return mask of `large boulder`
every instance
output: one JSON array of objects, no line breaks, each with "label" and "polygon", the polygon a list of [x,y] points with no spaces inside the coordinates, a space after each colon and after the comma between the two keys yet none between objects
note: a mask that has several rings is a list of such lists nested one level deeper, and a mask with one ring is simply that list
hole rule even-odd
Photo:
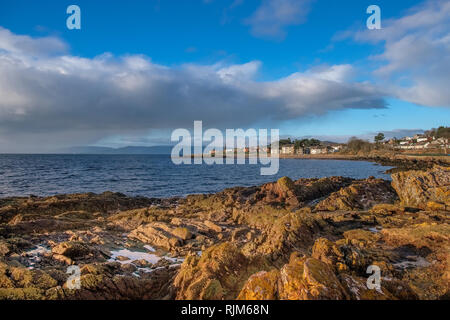
[{"label": "large boulder", "polygon": [[280,270],[273,270],[269,272],[259,272],[251,276],[247,281],[240,293],[238,299],[256,300],[271,299],[294,300],[338,300],[347,299],[348,295],[342,286],[331,267],[327,264],[317,259],[305,257],[300,257],[295,253],[291,255],[289,263],[284,265]]},{"label": "large boulder", "polygon": [[260,193],[265,195],[264,201],[268,203],[285,203],[289,205],[293,205],[295,206],[299,204],[296,194],[296,186],[292,180],[288,177],[282,177],[275,183],[269,183],[262,186]]},{"label": "large boulder", "polygon": [[[137,228],[130,232],[128,235],[129,238],[142,241],[142,242],[147,243],[153,246],[163,248],[169,250],[174,247],[178,247],[183,244],[183,240],[178,236],[173,233],[174,231],[172,227],[168,224],[162,223],[156,222],[158,223],[153,223],[141,225]],[[176,233],[180,235],[178,231]],[[188,236],[185,233],[184,236]]]},{"label": "large boulder", "polygon": [[277,285],[279,278],[279,270],[273,270],[269,272],[263,271],[254,274],[249,278],[238,296],[238,300],[276,300],[278,297],[278,289]]},{"label": "large boulder", "polygon": [[69,241],[67,242],[63,242],[59,244],[52,248],[52,253],[57,255],[61,255],[67,257],[71,259],[76,259],[83,258],[90,254],[92,252],[91,248],[87,245],[83,243],[74,241]]},{"label": "large boulder", "polygon": [[422,208],[426,208],[429,202],[444,204],[446,208],[450,208],[450,167],[436,166],[431,169],[426,171],[409,171],[392,174],[392,186],[396,191],[403,205],[408,206]]},{"label": "large boulder", "polygon": [[312,258],[301,258],[293,256],[288,264],[283,267],[280,272],[279,291],[279,295],[281,299],[296,300],[341,300],[347,298],[346,293],[330,266],[319,260]]},{"label": "large boulder", "polygon": [[235,299],[246,280],[252,274],[265,268],[260,262],[255,260],[253,261],[242,254],[240,250],[230,242],[225,242],[220,244],[212,246],[202,253],[202,257],[192,256],[187,257],[183,263],[179,272],[174,281],[174,285],[177,291],[176,298],[182,300],[188,299],[198,300]]},{"label": "large boulder", "polygon": [[344,257],[343,253],[339,249],[334,242],[332,242],[327,239],[323,238],[318,238],[315,242],[312,248],[312,257],[316,259],[320,260],[328,264],[334,268],[341,270],[345,270],[347,267],[345,266]]}]

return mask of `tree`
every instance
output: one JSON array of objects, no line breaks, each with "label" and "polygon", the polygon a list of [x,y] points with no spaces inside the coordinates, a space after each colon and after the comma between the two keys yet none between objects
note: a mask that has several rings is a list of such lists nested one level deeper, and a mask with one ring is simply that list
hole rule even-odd
[{"label": "tree", "polygon": [[311,140],[310,138],[310,146],[319,146],[321,145],[321,141],[317,139],[312,138]]},{"label": "tree", "polygon": [[450,127],[446,127],[440,126],[436,131],[436,137],[439,138],[444,138],[449,139],[450,137]]},{"label": "tree", "polygon": [[351,137],[348,142],[347,145],[347,150],[355,154],[356,154],[361,151],[366,153],[371,151],[373,149],[373,145],[369,142],[355,137]]},{"label": "tree", "polygon": [[279,145],[280,147],[285,145],[292,144],[292,142],[290,138],[286,138],[288,139],[280,139],[279,141]]},{"label": "tree", "polygon": [[378,133],[374,138],[375,142],[378,143],[379,143],[385,139],[385,135],[382,133]]},{"label": "tree", "polygon": [[444,151],[446,155],[447,153],[447,148],[448,142],[450,138],[450,127],[446,127],[440,126],[435,132],[436,139],[437,138],[443,138],[444,140]]}]

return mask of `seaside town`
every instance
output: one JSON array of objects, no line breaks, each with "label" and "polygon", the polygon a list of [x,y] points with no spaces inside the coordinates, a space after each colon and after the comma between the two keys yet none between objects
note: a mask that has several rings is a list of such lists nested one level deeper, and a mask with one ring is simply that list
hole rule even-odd
[{"label": "seaside town", "polygon": [[[399,138],[394,137],[387,140],[382,132],[374,137],[373,142],[353,137],[346,143],[337,143],[315,139],[293,139],[289,138],[279,140],[279,150],[273,150],[270,145],[261,149],[263,153],[273,154],[277,153],[285,156],[330,154],[342,152],[360,151],[369,151],[373,148],[390,151],[397,151],[401,152],[411,150],[427,153],[447,154],[449,146],[450,127],[440,127],[437,129],[432,129],[425,132]],[[227,154],[233,153],[238,154],[255,154],[261,151],[259,147],[246,147],[240,148],[224,148],[224,153]],[[209,155],[215,156],[218,151],[212,150]]]},{"label": "seaside town", "polygon": [[[450,300],[450,8],[450,0],[360,1],[303,0],[79,1],[25,0],[0,2],[0,307],[6,315],[103,318],[139,316],[183,320],[256,320],[325,315],[362,318],[371,314],[405,319],[424,311],[439,317],[435,308]],[[111,302],[96,305],[94,300]],[[376,305],[363,300],[379,300]]]}]

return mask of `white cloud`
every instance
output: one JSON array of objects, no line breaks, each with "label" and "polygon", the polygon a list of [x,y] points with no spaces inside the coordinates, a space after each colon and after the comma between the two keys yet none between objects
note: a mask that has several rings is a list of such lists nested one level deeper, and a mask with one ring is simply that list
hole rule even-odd
[{"label": "white cloud", "polygon": [[250,25],[252,34],[258,37],[266,37],[279,39],[283,39],[286,35],[285,28],[291,25],[297,25],[305,22],[308,12],[309,14],[311,0],[263,0],[262,3],[252,15],[244,21],[246,24]]},{"label": "white cloud", "polygon": [[[398,139],[408,136],[413,136],[416,134],[420,134],[424,133],[424,129],[393,129],[395,130],[386,131],[368,132],[360,134],[352,135],[317,135],[311,136],[313,135],[303,136],[299,138],[313,138],[318,139],[322,141],[328,141],[340,143],[344,143],[348,142],[351,138],[355,137],[372,142],[374,141],[374,137],[380,132],[384,134],[386,140],[392,139],[394,137]],[[295,139],[296,137],[290,137]]]},{"label": "white cloud", "polygon": [[378,61],[384,64],[375,71],[375,75],[381,78],[393,95],[410,102],[428,106],[443,106],[450,107],[450,60],[450,2],[443,0],[427,1],[420,5],[409,10],[403,17],[396,19],[382,20],[382,29],[360,31],[353,35],[358,42],[384,43],[384,52],[371,58]]},{"label": "white cloud", "polygon": [[[193,64],[170,67],[154,63],[147,56],[135,55],[117,57],[107,53],[91,59],[69,55],[63,49],[68,46],[56,38],[43,38],[50,43],[56,44],[47,51],[42,47],[43,39],[16,35],[0,27],[0,151],[42,151],[46,148],[93,143],[109,136],[120,135],[131,135],[138,136],[149,129],[168,130],[179,127],[191,127],[194,120],[204,120],[205,126],[223,128],[228,127],[249,126],[257,122],[285,120],[312,114],[322,114],[328,111],[349,108],[385,108],[382,92],[370,84],[351,81],[352,68],[348,65],[322,66],[273,81],[257,81],[256,76],[262,65],[257,61],[233,65],[218,63],[211,65],[199,65]],[[35,49],[29,55],[19,39],[26,39],[26,47]]]},{"label": "white cloud", "polygon": [[40,55],[54,54],[61,53],[67,51],[68,47],[65,43],[57,38],[53,37],[42,37],[37,41],[29,36],[17,35],[13,34],[8,30],[0,27],[0,51],[6,51],[12,53],[21,55],[26,54],[31,56]]}]

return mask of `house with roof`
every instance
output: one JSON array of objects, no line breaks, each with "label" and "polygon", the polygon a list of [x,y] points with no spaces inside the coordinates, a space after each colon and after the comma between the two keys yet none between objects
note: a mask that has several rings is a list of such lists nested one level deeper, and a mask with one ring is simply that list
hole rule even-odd
[{"label": "house with roof", "polygon": [[310,150],[310,154],[327,154],[328,152],[328,151],[327,147],[322,147],[322,146],[320,147],[311,147]]},{"label": "house with roof", "polygon": [[288,155],[293,155],[295,152],[295,148],[294,144],[289,144],[287,145],[283,145],[281,149],[281,154]]}]

